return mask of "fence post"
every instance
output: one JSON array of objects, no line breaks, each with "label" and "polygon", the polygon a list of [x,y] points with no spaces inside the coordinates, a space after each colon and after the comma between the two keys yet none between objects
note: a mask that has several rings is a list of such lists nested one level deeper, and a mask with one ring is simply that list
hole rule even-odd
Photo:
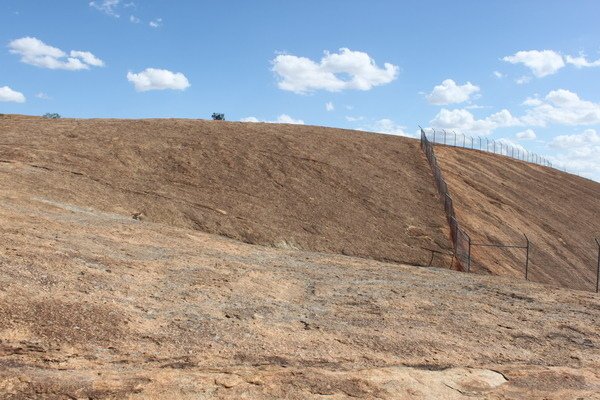
[{"label": "fence post", "polygon": [[456,132],[453,131],[452,133],[454,134],[454,145],[456,148],[457,144],[457,136]]},{"label": "fence post", "polygon": [[525,274],[525,279],[528,280],[528,272],[529,260],[530,242],[527,236],[524,234],[527,244],[526,251],[526,255]]},{"label": "fence post", "polygon": [[444,136],[444,145],[446,145],[446,132],[447,131],[443,130]]},{"label": "fence post", "polygon": [[434,128],[433,130],[433,142],[435,145],[436,141],[436,132]]},{"label": "fence post", "polygon": [[598,258],[597,273],[596,292],[597,294],[600,290],[600,241],[596,238],[595,240],[598,246]]},{"label": "fence post", "polygon": [[[469,235],[468,238],[468,257],[467,266],[467,270],[468,274],[470,272],[471,262],[471,240]],[[600,260],[600,256],[599,255],[599,260]],[[599,262],[600,265],[600,261]],[[600,247],[600,244],[599,245]]]}]

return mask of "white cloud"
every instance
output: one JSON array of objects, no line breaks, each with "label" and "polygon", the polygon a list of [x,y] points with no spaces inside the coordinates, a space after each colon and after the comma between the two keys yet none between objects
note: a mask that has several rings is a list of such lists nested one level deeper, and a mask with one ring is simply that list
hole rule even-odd
[{"label": "white cloud", "polygon": [[498,71],[493,71],[494,78],[495,77],[499,79],[504,78],[506,75]]},{"label": "white cloud", "polygon": [[43,68],[53,69],[76,70],[88,69],[92,66],[98,67],[104,65],[104,62],[89,52],[72,50],[69,55],[60,49],[46,44],[40,40],[34,37],[24,37],[19,39],[14,40],[9,43],[10,53],[21,55],[21,62]]},{"label": "white cloud", "polygon": [[376,86],[387,84],[393,81],[398,75],[399,67],[386,62],[383,68],[379,68],[371,57],[366,52],[354,51],[347,48],[341,48],[338,53],[326,53],[318,63],[307,58],[284,54],[278,55],[272,62],[272,69],[279,77],[278,87],[283,90],[290,91],[301,94],[319,90],[334,92],[350,89],[363,90],[369,90]]},{"label": "white cloud", "polygon": [[515,82],[519,85],[522,85],[530,82],[531,81],[531,77],[529,76],[522,76],[516,79],[515,78]]},{"label": "white cloud", "polygon": [[530,69],[534,75],[539,78],[553,74],[565,66],[562,56],[558,53],[552,50],[544,50],[540,51],[536,50],[532,50],[528,51],[520,51],[511,56],[504,57],[503,60],[512,64],[521,63]]},{"label": "white cloud", "polygon": [[148,68],[139,73],[134,73],[128,72],[127,79],[134,84],[135,89],[140,92],[154,90],[163,90],[167,89],[180,90],[184,90],[190,86],[190,83],[183,73],[176,73],[163,69]]},{"label": "white cloud", "polygon": [[331,102],[327,102],[325,105],[325,109],[328,111],[333,111],[335,108],[333,103]]},{"label": "white cloud", "polygon": [[580,54],[579,56],[575,57],[567,55],[566,58],[566,62],[573,65],[577,68],[590,67],[600,67],[600,59],[593,61],[588,61],[585,56],[586,55]]},{"label": "white cloud", "polygon": [[406,127],[396,123],[390,119],[385,118],[376,121],[371,125],[358,128],[360,130],[379,133],[409,137],[414,137],[415,135],[405,132]]},{"label": "white cloud", "polygon": [[162,18],[157,18],[154,20],[149,22],[149,26],[153,28],[157,28],[161,26],[162,26]]},{"label": "white cloud", "polygon": [[78,58],[80,59],[85,63],[91,66],[101,67],[104,66],[104,62],[95,56],[90,52],[82,51],[74,51],[74,50],[70,52],[70,56],[74,58]]},{"label": "white cloud", "polygon": [[544,103],[537,97],[532,98],[528,97],[525,101],[523,101],[522,105],[529,106],[538,106]]},{"label": "white cloud", "polygon": [[265,121],[261,121],[257,118],[252,116],[253,117],[248,117],[242,118],[241,117],[240,122],[247,122],[254,123],[263,122],[267,122]]},{"label": "white cloud", "polygon": [[431,126],[435,128],[450,129],[456,129],[466,133],[477,133],[486,135],[498,128],[522,125],[519,119],[513,116],[508,110],[504,109],[483,119],[476,119],[472,113],[465,109],[458,109],[450,110],[443,108],[430,122]]},{"label": "white cloud", "polygon": [[529,102],[532,106],[521,119],[526,125],[541,126],[545,126],[549,124],[570,125],[585,125],[600,124],[600,103],[595,103],[580,99],[577,94],[565,89],[560,89],[549,92],[545,97],[537,106],[535,102]]},{"label": "white cloud", "polygon": [[595,129],[587,129],[580,134],[570,135],[561,135],[556,137],[551,141],[550,146],[563,149],[571,149],[586,146],[586,147],[594,145],[600,146],[600,134],[597,133]]},{"label": "white cloud", "polygon": [[276,119],[271,121],[267,120],[260,120],[255,117],[247,117],[240,119],[240,122],[244,122],[257,123],[261,122],[266,123],[281,123],[288,124],[305,125],[304,121],[299,119],[295,119],[286,114],[280,114]]},{"label": "white cloud", "polygon": [[130,15],[130,22],[135,23],[140,23],[140,19],[137,17],[133,15]]},{"label": "white cloud", "polygon": [[600,135],[595,129],[587,129],[580,134],[556,136],[550,143],[550,146],[559,150],[558,155],[550,159],[559,166],[578,173],[596,180],[600,182]]},{"label": "white cloud", "polygon": [[7,86],[2,86],[4,87],[0,87],[0,102],[9,102],[24,103],[26,100],[25,96],[21,93],[12,89],[11,88]]},{"label": "white cloud", "polygon": [[426,97],[430,104],[443,105],[465,102],[470,99],[471,95],[480,91],[479,87],[468,82],[463,85],[457,85],[453,79],[446,79],[439,85],[435,86],[431,93]]},{"label": "white cloud", "polygon": [[117,14],[116,10],[121,0],[103,0],[101,1],[93,1],[89,2],[89,6],[94,8],[106,14],[114,17],[119,18],[119,14]]},{"label": "white cloud", "polygon": [[50,100],[51,98],[46,93],[42,92],[38,92],[35,96],[37,98],[45,100]]},{"label": "white cloud", "polygon": [[532,140],[537,138],[536,133],[531,129],[526,129],[525,131],[519,132],[515,135],[517,139],[522,140]]}]

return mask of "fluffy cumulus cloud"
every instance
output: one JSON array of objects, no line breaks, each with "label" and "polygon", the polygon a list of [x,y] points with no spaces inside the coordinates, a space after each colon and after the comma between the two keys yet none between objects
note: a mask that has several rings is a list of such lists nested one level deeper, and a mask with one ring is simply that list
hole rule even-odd
[{"label": "fluffy cumulus cloud", "polygon": [[600,67],[600,59],[593,61],[588,61],[585,55],[581,54],[580,55],[576,57],[572,56],[566,56],[566,59],[565,57],[567,63],[573,65],[577,68],[592,67]]},{"label": "fluffy cumulus cloud", "polygon": [[385,63],[383,68],[378,67],[373,59],[366,52],[354,51],[347,48],[341,48],[338,53],[325,52],[324,56],[318,63],[308,58],[285,54],[278,55],[272,62],[272,69],[279,78],[278,87],[283,90],[290,91],[301,94],[321,90],[336,92],[349,89],[362,90],[369,90],[374,87],[390,83],[397,77],[399,68],[393,64]]},{"label": "fluffy cumulus cloud", "polygon": [[10,42],[8,46],[12,54],[16,54],[21,56],[21,62],[43,68],[53,69],[74,70],[79,70],[88,69],[91,67],[103,67],[105,63],[90,52],[84,51],[72,50],[68,54],[60,49],[46,44],[42,41],[34,37],[24,37]]},{"label": "fluffy cumulus cloud", "polygon": [[563,167],[572,172],[575,172],[600,182],[600,135],[595,129],[588,129],[578,134],[557,136],[550,142],[550,146],[557,150],[558,154],[552,158],[553,162],[561,167]]},{"label": "fluffy cumulus cloud", "polygon": [[487,117],[482,119],[478,119],[469,111],[465,109],[458,109],[450,110],[443,108],[430,122],[431,126],[435,128],[448,129],[455,129],[465,133],[480,134],[486,135],[498,128],[508,127],[521,125],[519,119],[513,116],[508,110],[504,109]]},{"label": "fluffy cumulus cloud", "polygon": [[430,104],[443,105],[465,102],[470,99],[470,96],[480,91],[479,87],[468,82],[463,85],[457,85],[455,81],[451,79],[446,79],[439,85],[435,86],[431,93],[426,97]]},{"label": "fluffy cumulus cloud", "polygon": [[[509,111],[505,109],[481,119],[477,119],[470,111],[465,108],[451,110],[443,108],[430,123],[433,128],[454,129],[464,132],[483,134],[488,134],[499,128],[518,126],[525,126],[532,127],[539,126],[544,127],[550,125],[595,125],[600,124],[600,104],[581,99],[577,94],[565,89],[552,90],[543,98],[534,97],[526,99],[522,104],[528,108],[522,116],[513,116]],[[531,128],[517,134],[517,139],[535,139],[535,133]]]},{"label": "fluffy cumulus cloud", "polygon": [[184,90],[190,86],[190,83],[183,73],[176,73],[165,69],[148,68],[143,71],[136,73],[128,72],[127,77],[128,81],[132,82],[136,90],[141,92],[153,90],[163,90],[167,89],[178,90]]},{"label": "fluffy cumulus cloud", "polygon": [[[600,136],[595,129],[587,129],[580,134],[568,135],[561,135],[556,137],[551,141],[550,145],[553,147],[563,149],[574,149],[584,147],[600,146]],[[600,154],[598,154],[599,160],[600,158]]]},{"label": "fluffy cumulus cloud", "polygon": [[536,139],[536,132],[531,129],[526,129],[526,130],[519,132],[515,135],[517,139],[522,140],[531,140]]},{"label": "fluffy cumulus cloud", "polygon": [[286,114],[281,114],[274,120],[261,120],[255,117],[248,117],[240,119],[240,122],[246,122],[257,123],[261,122],[266,123],[281,123],[288,124],[305,125],[304,121],[299,119],[295,119]]},{"label": "fluffy cumulus cloud", "polygon": [[528,104],[532,106],[521,119],[526,125],[541,126],[545,126],[549,124],[570,125],[587,125],[600,124],[600,103],[595,103],[581,99],[577,94],[565,89],[557,89],[549,92],[543,99],[528,99]]},{"label": "fluffy cumulus cloud", "polygon": [[528,51],[519,51],[513,55],[504,57],[503,60],[513,64],[521,63],[530,69],[535,77],[542,77],[552,75],[565,66],[563,58],[560,54],[552,50],[544,50],[540,51],[536,50],[532,50]]},{"label": "fluffy cumulus cloud", "polygon": [[120,0],[99,0],[97,1],[93,1],[89,2],[89,6],[98,10],[106,14],[114,17],[119,19],[119,15],[117,12],[117,7],[119,6]]},{"label": "fluffy cumulus cloud", "polygon": [[26,100],[25,96],[21,93],[12,89],[11,88],[7,86],[2,86],[4,87],[0,87],[0,101],[3,102],[9,102],[24,103]]}]

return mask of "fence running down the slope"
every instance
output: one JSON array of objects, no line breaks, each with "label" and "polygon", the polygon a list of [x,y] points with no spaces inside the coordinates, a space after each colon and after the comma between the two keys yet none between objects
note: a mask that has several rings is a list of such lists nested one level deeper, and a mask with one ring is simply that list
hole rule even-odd
[{"label": "fence running down the slope", "polygon": [[433,127],[430,132],[422,131],[431,143],[477,150],[489,152],[540,165],[556,168],[548,159],[535,153],[528,151],[522,147],[518,146],[514,146],[501,140],[494,140],[483,137],[474,137],[460,133],[450,132],[443,130],[436,131]]},{"label": "fence running down the slope", "polygon": [[[460,226],[456,218],[452,198],[449,193],[448,186],[443,176],[434,151],[434,143],[453,145],[453,143],[447,143],[446,131],[442,131],[445,136],[437,136],[435,130],[429,136],[421,127],[421,146],[432,169],[434,175],[436,187],[442,198],[446,214],[450,227],[455,257],[462,271],[471,272],[472,258],[472,249],[477,247],[488,248],[496,248],[500,250],[515,250],[524,252],[524,276],[526,280],[530,280],[530,255],[531,243],[525,234],[525,245],[498,243],[472,243],[470,236]],[[510,156],[525,161],[553,167],[548,160],[535,154],[506,145],[498,147],[499,152],[496,153],[496,142],[493,141],[493,153]],[[598,249],[596,271],[595,293],[600,292],[600,240],[595,239]],[[468,148],[465,144],[468,136],[463,135],[463,147]],[[471,148],[478,149],[473,144],[473,138],[471,137]],[[457,137],[454,133],[454,145],[458,147],[456,143]],[[485,151],[480,144],[479,149]],[[441,141],[435,142],[441,137]]]},{"label": "fence running down the slope", "polygon": [[421,147],[425,154],[433,172],[436,186],[444,204],[445,211],[450,228],[454,251],[455,256],[460,270],[470,272],[471,256],[471,240],[468,234],[460,228],[454,209],[452,198],[449,193],[447,184],[443,177],[441,169],[438,163],[433,149],[433,145],[428,139],[424,131],[421,128]]}]

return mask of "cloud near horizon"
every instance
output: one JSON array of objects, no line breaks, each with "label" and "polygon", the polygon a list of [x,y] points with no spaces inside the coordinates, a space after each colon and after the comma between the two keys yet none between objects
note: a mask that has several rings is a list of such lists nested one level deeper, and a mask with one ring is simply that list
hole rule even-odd
[{"label": "cloud near horizon", "polygon": [[281,123],[286,124],[305,125],[304,121],[300,119],[295,119],[286,114],[280,114],[276,120],[268,121],[270,120],[260,120],[255,117],[247,117],[240,119],[240,122],[244,122],[257,123],[261,122],[264,123]]}]

